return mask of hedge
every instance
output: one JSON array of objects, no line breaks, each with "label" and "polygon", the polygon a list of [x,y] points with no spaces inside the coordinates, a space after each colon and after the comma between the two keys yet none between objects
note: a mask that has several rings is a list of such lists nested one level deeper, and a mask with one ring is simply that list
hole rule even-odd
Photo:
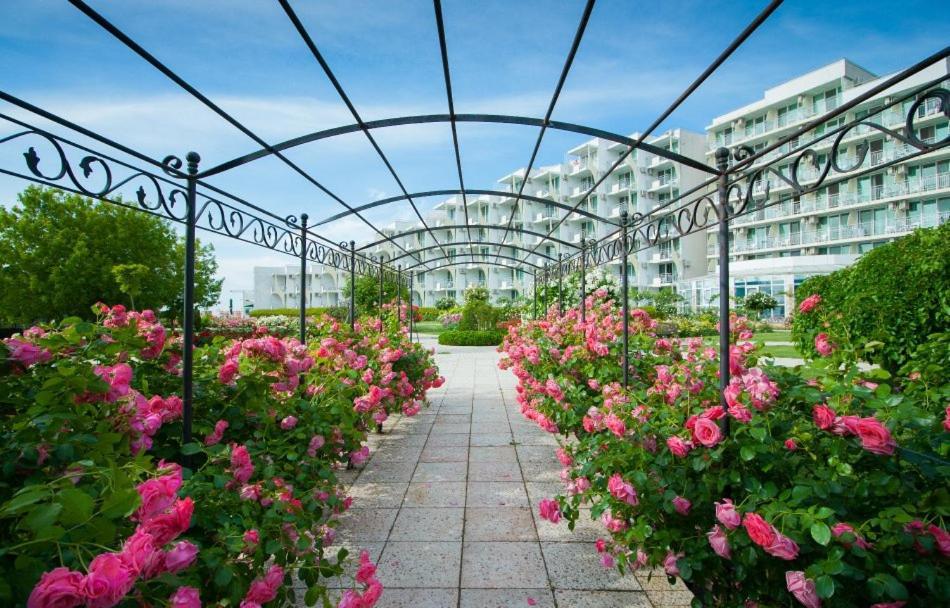
[{"label": "hedge", "polygon": [[[868,361],[894,373],[912,357],[917,347],[931,335],[943,331],[950,325],[950,223],[939,227],[918,230],[891,243],[877,247],[864,255],[852,266],[827,275],[808,278],[796,290],[797,303],[814,294],[820,295],[820,306],[837,313],[854,342],[866,344],[882,343],[865,354]],[[814,335],[827,329],[816,325],[817,315],[796,314],[793,323],[793,337],[805,354],[815,355]]]},{"label": "hedge", "polygon": [[[299,308],[274,308],[270,309],[253,309],[248,315],[255,318],[267,316],[287,316],[296,318],[299,314]],[[348,312],[346,307],[339,306],[335,307],[308,307],[306,310],[306,315],[315,317],[327,314],[338,319],[346,318]]]},{"label": "hedge", "polygon": [[438,341],[440,345],[465,346],[496,346],[500,344],[507,332],[496,330],[449,330],[439,334]]},{"label": "hedge", "polygon": [[438,308],[432,307],[418,307],[418,312],[420,316],[420,321],[438,321],[440,316],[444,312]]}]

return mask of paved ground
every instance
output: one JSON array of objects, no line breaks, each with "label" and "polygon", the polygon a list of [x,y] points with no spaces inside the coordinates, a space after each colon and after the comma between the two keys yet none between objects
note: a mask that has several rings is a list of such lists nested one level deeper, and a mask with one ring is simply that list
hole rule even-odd
[{"label": "paved ground", "polygon": [[413,418],[395,418],[386,422],[384,435],[372,437],[373,456],[361,471],[351,471],[353,506],[344,517],[337,542],[354,550],[366,547],[379,566],[378,576],[386,589],[379,608],[553,608],[633,608],[689,605],[689,592],[669,586],[663,576],[622,576],[601,566],[592,543],[597,537],[599,525],[580,521],[574,532],[538,519],[536,506],[541,498],[553,496],[561,486],[554,438],[522,418],[515,402],[515,377],[497,369],[498,354],[491,348],[437,347],[437,361],[448,382],[430,394],[432,406]]}]

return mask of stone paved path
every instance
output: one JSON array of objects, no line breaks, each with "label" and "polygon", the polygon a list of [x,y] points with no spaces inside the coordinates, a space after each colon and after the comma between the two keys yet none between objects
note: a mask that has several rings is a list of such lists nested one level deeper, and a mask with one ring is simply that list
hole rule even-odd
[{"label": "stone paved path", "polygon": [[353,506],[344,516],[337,542],[355,551],[364,547],[379,564],[378,575],[385,588],[379,608],[569,608],[629,608],[689,605],[689,592],[669,586],[663,576],[622,576],[601,566],[592,544],[597,537],[599,525],[580,520],[574,532],[539,519],[536,506],[541,498],[553,496],[561,486],[554,438],[522,418],[515,401],[515,376],[497,368],[498,355],[493,348],[437,347],[437,363],[448,382],[430,393],[431,407],[412,418],[393,418],[386,423],[384,434],[371,437],[372,456],[361,471],[350,471]]}]

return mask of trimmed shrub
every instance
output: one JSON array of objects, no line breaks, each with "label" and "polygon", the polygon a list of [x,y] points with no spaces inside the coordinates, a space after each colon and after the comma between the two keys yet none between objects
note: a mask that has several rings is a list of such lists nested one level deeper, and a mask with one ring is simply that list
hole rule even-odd
[{"label": "trimmed shrub", "polygon": [[[333,307],[308,307],[306,310],[306,315],[316,317],[326,314],[339,320],[345,319],[348,315],[348,311],[347,307],[341,306]],[[252,317],[279,316],[287,316],[296,318],[299,314],[299,309],[295,308],[275,308],[273,309],[257,309],[253,310],[248,314]]]},{"label": "trimmed shrub", "polygon": [[[852,266],[828,275],[809,278],[795,291],[799,306],[806,298],[818,294],[821,308],[834,314],[833,319],[849,336],[853,343],[864,345],[861,357],[894,373],[909,361],[917,347],[932,334],[945,330],[950,324],[950,223],[936,228],[919,230],[892,243],[873,249]],[[816,355],[815,336],[829,330],[820,320],[821,316],[800,313],[795,315],[793,323],[793,337],[806,355]]]},{"label": "trimmed shrub", "polygon": [[496,346],[500,344],[507,332],[496,330],[449,330],[439,334],[438,341],[440,345],[463,346]]},{"label": "trimmed shrub", "polygon": [[418,307],[417,311],[421,321],[438,321],[440,316],[443,311],[436,307]]}]

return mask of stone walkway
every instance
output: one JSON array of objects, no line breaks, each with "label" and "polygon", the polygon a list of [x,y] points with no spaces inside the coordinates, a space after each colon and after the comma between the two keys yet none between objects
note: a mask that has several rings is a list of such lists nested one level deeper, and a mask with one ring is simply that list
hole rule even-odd
[{"label": "stone walkway", "polygon": [[394,417],[385,424],[384,434],[371,437],[372,456],[361,471],[351,471],[349,492],[354,498],[353,506],[343,517],[337,543],[355,552],[364,547],[378,564],[378,575],[385,588],[379,608],[553,608],[622,608],[689,605],[689,594],[680,587],[670,587],[663,576],[621,576],[614,570],[603,569],[592,544],[601,530],[588,519],[580,521],[572,533],[563,521],[558,527],[538,518],[536,505],[542,498],[553,496],[561,487],[554,438],[522,418],[515,401],[515,376],[497,368],[498,355],[493,348],[437,347],[437,363],[448,382],[430,393],[432,406],[411,419]]}]

